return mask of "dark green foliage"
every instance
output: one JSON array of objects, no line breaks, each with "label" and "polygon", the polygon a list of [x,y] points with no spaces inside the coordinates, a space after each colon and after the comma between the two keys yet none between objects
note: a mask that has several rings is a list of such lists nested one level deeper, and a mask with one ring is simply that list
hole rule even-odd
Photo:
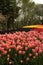
[{"label": "dark green foliage", "polygon": [[9,8],[10,1],[8,0],[1,0],[0,3],[0,9],[4,15],[5,14],[8,12]]},{"label": "dark green foliage", "polygon": [[[25,61],[22,63],[19,62],[19,60],[20,58],[24,60],[25,57],[23,56],[17,55],[17,58],[15,55],[13,58],[14,52],[14,50],[13,50],[10,55],[11,56],[10,60],[12,63],[12,65],[43,65],[43,53],[40,54],[37,58],[33,59],[32,59],[26,63]],[[3,57],[0,57],[0,65],[9,65],[8,61],[7,61],[5,56],[1,56]],[[13,56],[12,54],[13,52]],[[26,56],[27,56],[27,55],[26,54]]]},{"label": "dark green foliage", "polygon": [[[19,15],[18,12],[20,8],[17,6],[16,1],[17,0],[0,0],[0,10],[1,10],[3,15],[6,16],[7,19],[5,20],[7,25],[6,26],[7,30],[6,28],[7,32],[9,30],[14,30],[15,29],[14,26],[14,18],[15,20],[18,16]],[[3,22],[2,28],[4,24],[5,27],[4,23]]]}]

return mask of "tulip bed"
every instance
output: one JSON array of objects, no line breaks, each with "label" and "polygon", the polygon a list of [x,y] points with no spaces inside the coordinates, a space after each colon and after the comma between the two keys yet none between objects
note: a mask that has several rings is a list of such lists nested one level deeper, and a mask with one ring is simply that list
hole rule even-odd
[{"label": "tulip bed", "polygon": [[20,32],[11,33],[7,34],[8,33],[2,34],[0,34],[0,65],[43,65],[43,32],[39,32],[34,30],[32,30],[27,32],[23,31],[22,32],[18,31]]}]

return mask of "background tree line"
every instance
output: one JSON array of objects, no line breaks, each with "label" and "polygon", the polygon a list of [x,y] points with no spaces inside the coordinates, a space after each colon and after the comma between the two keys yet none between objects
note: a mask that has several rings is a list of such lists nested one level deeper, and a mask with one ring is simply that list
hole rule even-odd
[{"label": "background tree line", "polygon": [[43,5],[41,4],[36,4],[32,1],[28,0],[0,0],[0,29],[1,31],[5,31],[6,29],[6,31],[11,30],[19,30],[17,29],[22,28],[22,26],[26,25],[39,24],[43,24]]}]

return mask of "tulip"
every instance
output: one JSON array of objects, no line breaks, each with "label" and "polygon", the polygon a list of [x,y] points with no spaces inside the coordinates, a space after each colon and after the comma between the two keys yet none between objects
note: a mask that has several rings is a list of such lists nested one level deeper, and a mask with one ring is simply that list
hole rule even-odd
[{"label": "tulip", "polygon": [[33,56],[33,59],[37,58],[35,57],[37,56]]},{"label": "tulip", "polygon": [[37,51],[34,49],[32,49],[32,52],[35,53]]},{"label": "tulip", "polygon": [[30,60],[28,56],[26,59],[26,62]]},{"label": "tulip", "polygon": [[10,61],[9,64],[10,65],[13,63]]},{"label": "tulip", "polygon": [[30,52],[29,54],[30,58],[32,55]]},{"label": "tulip", "polygon": [[20,63],[23,63],[23,60],[20,60]]},{"label": "tulip", "polygon": [[11,60],[9,59],[11,58],[7,58],[7,61]]},{"label": "tulip", "polygon": [[38,55],[38,53],[35,53],[36,58]]},{"label": "tulip", "polygon": [[18,54],[22,54],[22,51],[20,50],[19,49]]}]

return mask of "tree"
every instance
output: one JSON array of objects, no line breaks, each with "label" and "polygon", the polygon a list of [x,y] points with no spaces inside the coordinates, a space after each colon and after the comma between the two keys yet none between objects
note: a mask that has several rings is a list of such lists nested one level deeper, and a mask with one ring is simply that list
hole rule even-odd
[{"label": "tree", "polygon": [[7,22],[6,20],[7,25],[6,28],[7,26],[7,31],[10,30],[14,30],[14,18],[15,20],[18,16],[18,12],[20,8],[17,6],[16,1],[17,0],[0,0],[0,10],[1,10],[3,15],[7,18]]},{"label": "tree", "polygon": [[27,25],[31,23],[30,20],[32,20],[34,13],[33,14],[34,11],[35,3],[29,0],[18,0],[22,3],[21,8],[22,11],[24,16],[23,25]]},{"label": "tree", "polygon": [[43,24],[43,4],[37,4],[34,9],[35,14],[37,17],[38,20],[39,18],[39,23],[42,24]]}]

